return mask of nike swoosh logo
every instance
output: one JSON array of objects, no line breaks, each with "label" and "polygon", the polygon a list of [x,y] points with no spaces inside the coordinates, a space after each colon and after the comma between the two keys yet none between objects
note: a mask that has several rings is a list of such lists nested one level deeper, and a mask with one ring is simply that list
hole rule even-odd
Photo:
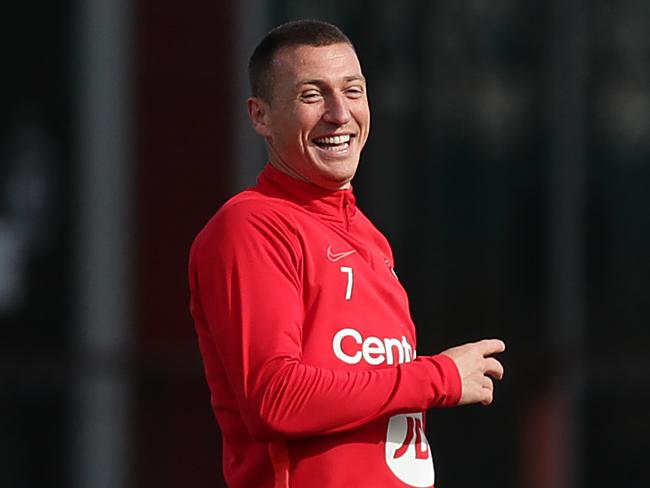
[{"label": "nike swoosh logo", "polygon": [[327,256],[330,261],[335,262],[336,262],[356,252],[356,250],[353,250],[336,253],[332,252],[331,246],[328,246],[327,251]]}]

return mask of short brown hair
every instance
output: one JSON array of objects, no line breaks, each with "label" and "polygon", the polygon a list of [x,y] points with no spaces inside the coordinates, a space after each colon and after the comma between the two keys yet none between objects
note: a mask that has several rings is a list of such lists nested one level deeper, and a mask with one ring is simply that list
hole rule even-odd
[{"label": "short brown hair", "polygon": [[276,52],[285,47],[305,45],[318,47],[341,43],[346,43],[354,49],[352,42],[339,28],[326,22],[315,20],[298,20],[285,23],[276,27],[269,32],[257,46],[249,59],[248,72],[252,95],[268,101],[271,99],[273,81],[272,76],[271,63]]}]

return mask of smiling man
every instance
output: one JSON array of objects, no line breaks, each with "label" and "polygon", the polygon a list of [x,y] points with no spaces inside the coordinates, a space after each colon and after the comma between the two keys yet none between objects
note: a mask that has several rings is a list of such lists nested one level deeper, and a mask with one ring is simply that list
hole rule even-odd
[{"label": "smiling man", "polygon": [[409,313],[408,299],[393,270],[393,254],[386,239],[357,207],[351,184],[371,126],[365,78],[352,43],[337,27],[318,21],[296,21],[275,28],[260,42],[248,64],[252,91],[247,107],[253,128],[264,138],[270,159],[254,186],[229,200],[197,236],[190,254],[191,305],[215,415],[223,434],[223,468],[226,481],[231,488],[376,487],[433,487],[435,476],[432,452],[425,435],[424,412],[430,408],[492,402],[493,378],[501,379],[504,369],[492,355],[506,348],[501,340],[485,340],[445,350],[436,356],[417,356],[415,328]]},{"label": "smiling man", "polygon": [[[266,87],[270,80],[263,79],[253,85],[253,97],[248,100],[249,113],[255,130],[266,139],[271,164],[287,175],[328,190],[336,190],[348,188],[357,168],[361,151],[368,137],[370,117],[365,81],[354,48],[348,42],[338,42],[333,44],[320,46],[302,45],[286,46],[277,50],[271,60],[267,77],[272,79],[273,86],[271,90]],[[256,72],[256,62],[267,64],[261,58],[264,54],[262,46],[251,61],[251,73]]]}]

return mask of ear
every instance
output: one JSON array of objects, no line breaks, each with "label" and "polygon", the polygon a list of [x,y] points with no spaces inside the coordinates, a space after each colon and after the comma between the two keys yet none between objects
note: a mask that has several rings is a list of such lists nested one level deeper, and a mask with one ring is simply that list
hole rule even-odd
[{"label": "ear", "polygon": [[257,97],[249,97],[247,101],[248,114],[253,128],[257,133],[264,137],[270,137],[269,122],[269,106],[267,102]]}]

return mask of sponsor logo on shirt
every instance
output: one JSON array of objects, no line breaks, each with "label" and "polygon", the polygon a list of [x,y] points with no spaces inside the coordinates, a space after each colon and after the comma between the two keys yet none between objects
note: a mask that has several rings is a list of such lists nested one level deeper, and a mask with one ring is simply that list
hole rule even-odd
[{"label": "sponsor logo on shirt", "polygon": [[352,328],[345,328],[338,331],[333,337],[332,346],[335,356],[342,361],[348,364],[357,364],[363,361],[371,365],[378,365],[385,364],[389,365],[406,363],[412,361],[417,356],[415,351],[404,335],[401,339],[395,338],[381,338],[373,336],[363,337],[360,332]]},{"label": "sponsor logo on shirt", "polygon": [[386,463],[395,476],[408,485],[414,487],[429,488],[434,484],[435,474],[431,450],[424,431],[423,418],[422,413],[412,413],[394,415],[389,420],[387,428],[385,447],[385,459]]}]

